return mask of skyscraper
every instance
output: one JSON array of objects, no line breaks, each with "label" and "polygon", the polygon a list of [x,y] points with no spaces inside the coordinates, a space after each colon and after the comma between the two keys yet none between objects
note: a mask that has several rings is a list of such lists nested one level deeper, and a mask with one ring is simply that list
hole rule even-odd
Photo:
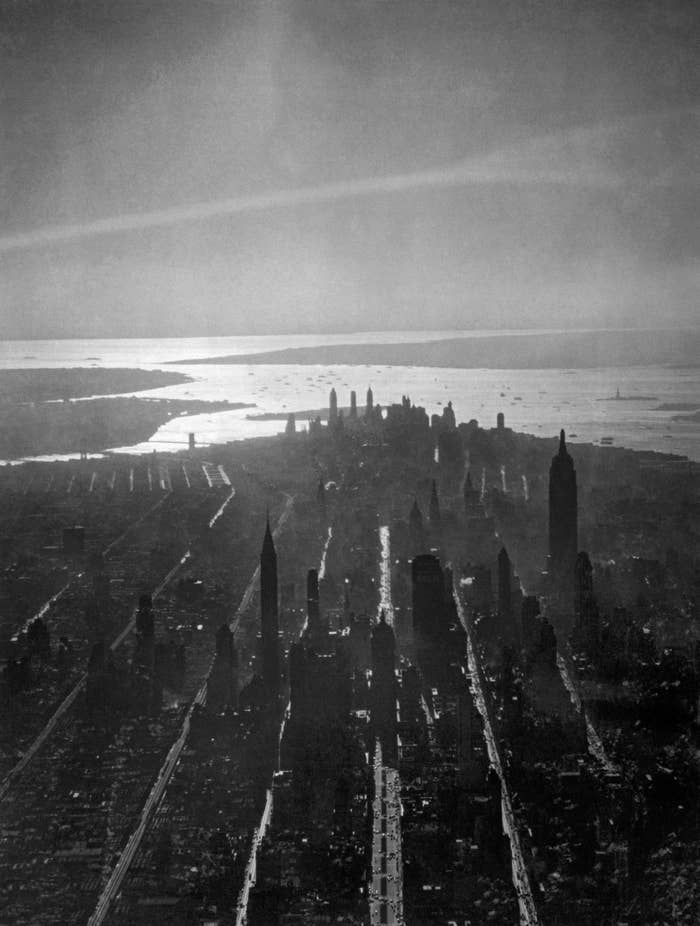
[{"label": "skyscraper", "polygon": [[420,509],[415,499],[409,515],[409,536],[412,556],[416,556],[424,550],[425,546],[425,540],[423,520]]},{"label": "skyscraper", "polygon": [[439,559],[431,554],[425,554],[414,557],[412,564],[412,604],[414,633],[417,648],[422,649],[421,644],[428,644],[440,635],[442,629],[444,606],[444,578]]},{"label": "skyscraper", "polygon": [[331,388],[329,399],[329,424],[336,423],[338,416],[337,395],[335,389],[336,388]]},{"label": "skyscraper", "polygon": [[350,412],[349,414],[351,419],[357,419],[357,399],[355,390],[352,389],[350,397]]},{"label": "skyscraper", "polygon": [[277,694],[279,690],[280,678],[279,644],[278,637],[278,593],[277,558],[268,517],[260,558],[261,635],[262,674],[266,688],[270,694]]},{"label": "skyscraper", "polygon": [[502,622],[506,622],[510,618],[511,612],[511,565],[509,557],[505,547],[502,547],[498,556],[498,611]]},{"label": "skyscraper", "polygon": [[370,386],[367,391],[366,402],[366,418],[368,421],[372,419],[374,407],[373,402],[373,392]]},{"label": "skyscraper", "polygon": [[566,448],[564,429],[560,433],[560,443],[558,452],[551,461],[549,483],[549,551],[554,590],[561,596],[562,601],[573,600],[573,596],[577,550],[577,481],[573,460]]}]

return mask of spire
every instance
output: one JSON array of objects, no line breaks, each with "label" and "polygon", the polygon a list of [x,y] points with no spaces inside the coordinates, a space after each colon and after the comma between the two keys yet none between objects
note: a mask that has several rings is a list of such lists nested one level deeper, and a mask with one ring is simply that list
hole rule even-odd
[{"label": "spire", "polygon": [[271,550],[274,554],[274,541],[270,525],[269,510],[267,508],[266,517],[266,526],[263,543],[262,552],[263,554]]},{"label": "spire", "polygon": [[560,439],[559,452],[560,456],[566,455],[567,451],[565,441],[565,433],[564,429],[561,429],[560,434]]}]

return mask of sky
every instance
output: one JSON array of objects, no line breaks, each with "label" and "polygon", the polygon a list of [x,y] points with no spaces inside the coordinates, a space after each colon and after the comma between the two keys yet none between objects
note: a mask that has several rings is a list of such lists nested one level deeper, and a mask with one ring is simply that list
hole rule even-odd
[{"label": "sky", "polygon": [[365,330],[563,327],[679,327],[697,324],[700,284],[700,3],[677,0],[458,0],[285,0],[278,2],[199,0],[0,0],[0,336],[11,338],[174,336]]}]

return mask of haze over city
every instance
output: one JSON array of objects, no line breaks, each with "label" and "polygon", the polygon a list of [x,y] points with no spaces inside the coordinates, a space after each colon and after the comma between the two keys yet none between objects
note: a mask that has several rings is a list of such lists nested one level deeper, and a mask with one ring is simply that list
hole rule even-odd
[{"label": "haze over city", "polygon": [[695,324],[700,280],[698,269],[699,13],[694,2],[335,2],[85,2],[1,2],[0,324],[6,338],[167,336],[370,330],[562,327],[681,327]]}]

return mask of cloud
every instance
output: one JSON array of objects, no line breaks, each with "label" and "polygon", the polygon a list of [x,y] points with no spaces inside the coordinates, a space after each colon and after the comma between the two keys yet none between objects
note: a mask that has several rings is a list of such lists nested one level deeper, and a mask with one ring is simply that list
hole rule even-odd
[{"label": "cloud", "polygon": [[225,216],[234,216],[422,190],[501,184],[569,186],[597,190],[627,188],[640,191],[656,188],[698,187],[697,150],[700,110],[693,109],[649,116],[635,116],[610,124],[574,128],[537,137],[481,157],[438,168],[231,197],[141,213],[128,213],[82,223],[51,226],[0,237],[0,253],[34,248],[111,234],[168,227]]}]

